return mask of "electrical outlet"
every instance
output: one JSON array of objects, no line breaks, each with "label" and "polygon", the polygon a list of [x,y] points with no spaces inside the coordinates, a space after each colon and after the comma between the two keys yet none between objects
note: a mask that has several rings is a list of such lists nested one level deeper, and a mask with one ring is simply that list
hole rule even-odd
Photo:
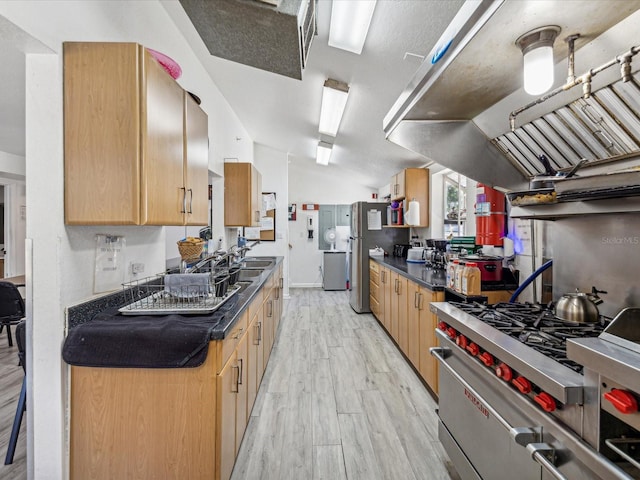
[{"label": "electrical outlet", "polygon": [[136,274],[143,273],[144,271],[145,266],[144,263],[132,263],[131,268],[132,274]]}]

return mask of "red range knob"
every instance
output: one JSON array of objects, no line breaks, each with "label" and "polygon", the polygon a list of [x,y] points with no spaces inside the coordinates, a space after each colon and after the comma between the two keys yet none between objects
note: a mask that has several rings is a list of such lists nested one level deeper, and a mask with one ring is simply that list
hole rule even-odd
[{"label": "red range knob", "polygon": [[482,363],[483,363],[488,367],[492,366],[494,364],[494,360],[493,356],[489,353],[487,352],[483,352],[479,357]]},{"label": "red range knob", "polygon": [[467,352],[473,356],[477,356],[479,353],[479,349],[478,345],[472,342],[466,348]]},{"label": "red range knob", "polygon": [[617,389],[612,389],[611,391],[604,394],[604,398],[610,402],[613,405],[615,409],[624,414],[630,414],[638,411],[638,403],[634,395],[628,391]]},{"label": "red range knob", "polygon": [[512,380],[512,384],[523,394],[527,394],[531,392],[532,388],[530,381],[524,377],[520,376],[519,376]]},{"label": "red range knob", "polygon": [[507,382],[511,381],[513,377],[513,373],[510,367],[504,363],[500,363],[496,369],[496,375],[500,378]]},{"label": "red range knob", "polygon": [[458,335],[456,338],[456,343],[460,348],[465,349],[467,348],[468,342],[467,338],[463,335]]},{"label": "red range knob", "polygon": [[438,324],[438,329],[443,330],[441,331],[446,331],[447,327],[446,323],[441,321]]},{"label": "red range knob", "polygon": [[453,340],[455,339],[457,334],[455,330],[451,327],[448,327],[446,331],[446,333],[452,341]]},{"label": "red range knob", "polygon": [[547,392],[542,392],[534,397],[534,401],[540,405],[545,412],[553,412],[556,408],[556,403],[553,397],[551,397]]}]

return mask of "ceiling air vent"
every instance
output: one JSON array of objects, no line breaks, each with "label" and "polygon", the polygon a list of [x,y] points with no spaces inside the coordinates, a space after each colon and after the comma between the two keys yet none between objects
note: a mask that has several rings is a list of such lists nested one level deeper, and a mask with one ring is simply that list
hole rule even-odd
[{"label": "ceiling air vent", "polygon": [[293,78],[302,79],[302,72],[306,64],[310,46],[316,31],[316,0],[280,0],[276,1],[252,0],[179,0],[182,6],[211,54],[215,56]]}]

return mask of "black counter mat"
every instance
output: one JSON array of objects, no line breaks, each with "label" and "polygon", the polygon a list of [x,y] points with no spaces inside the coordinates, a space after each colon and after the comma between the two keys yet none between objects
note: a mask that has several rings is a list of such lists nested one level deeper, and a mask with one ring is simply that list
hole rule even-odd
[{"label": "black counter mat", "polygon": [[236,294],[212,314],[202,315],[153,315],[127,316],[120,314],[116,307],[106,310],[96,315],[94,319],[71,330],[64,343],[62,355],[66,363],[77,366],[128,368],[172,368],[195,367],[202,365],[206,359],[212,331],[237,304],[238,298]]}]

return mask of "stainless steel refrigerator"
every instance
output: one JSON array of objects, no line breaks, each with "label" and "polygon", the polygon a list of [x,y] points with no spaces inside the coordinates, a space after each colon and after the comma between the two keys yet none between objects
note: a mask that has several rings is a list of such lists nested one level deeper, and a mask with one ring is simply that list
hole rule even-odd
[{"label": "stainless steel refrigerator", "polygon": [[370,312],[369,265],[369,250],[379,246],[391,255],[395,244],[409,244],[409,228],[394,228],[384,227],[387,223],[387,203],[380,203],[358,202],[351,205],[351,219],[350,256],[349,260],[350,270],[350,304],[357,313],[365,313]]}]

